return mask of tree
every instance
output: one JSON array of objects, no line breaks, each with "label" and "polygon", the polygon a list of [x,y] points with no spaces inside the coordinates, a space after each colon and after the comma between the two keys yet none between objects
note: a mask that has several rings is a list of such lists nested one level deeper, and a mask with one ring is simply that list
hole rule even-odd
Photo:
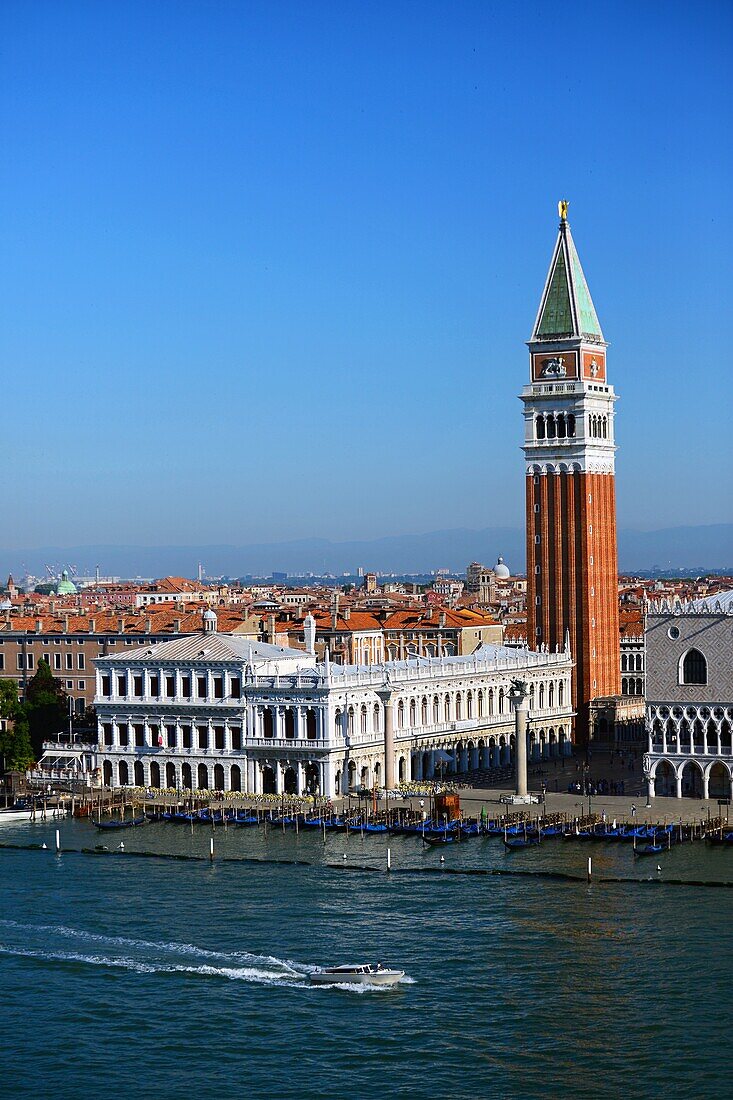
[{"label": "tree", "polygon": [[3,760],[5,770],[17,770],[24,771],[34,763],[35,757],[31,741],[28,721],[24,705],[19,702],[17,684],[14,680],[0,679],[0,717],[3,721],[4,729],[0,730],[0,756]]},{"label": "tree", "polygon": [[27,686],[24,708],[29,728],[32,746],[37,755],[41,756],[43,741],[66,728],[68,721],[68,697],[59,680],[54,678],[46,660],[40,660],[36,673]]}]

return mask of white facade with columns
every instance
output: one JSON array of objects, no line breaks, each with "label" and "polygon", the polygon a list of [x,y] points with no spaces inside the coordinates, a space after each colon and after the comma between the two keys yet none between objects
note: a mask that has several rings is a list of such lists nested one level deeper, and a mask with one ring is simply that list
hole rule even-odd
[{"label": "white facade with columns", "polygon": [[571,658],[569,652],[549,653],[486,645],[470,656],[414,659],[369,666],[344,666],[318,661],[312,653],[248,641],[235,635],[218,634],[210,620],[204,633],[154,645],[146,649],[96,659],[99,760],[104,784],[186,789],[234,790],[250,793],[318,793],[332,797],[352,791],[431,778],[440,773],[466,772],[510,763],[514,728],[508,691],[514,678],[526,679],[530,693],[530,760],[571,752]]},{"label": "white facade with columns", "polygon": [[664,602],[650,605],[646,615],[645,638],[647,677],[646,719],[648,743],[644,764],[650,798],[656,795],[703,798],[730,798],[733,773],[733,590],[685,604]]}]

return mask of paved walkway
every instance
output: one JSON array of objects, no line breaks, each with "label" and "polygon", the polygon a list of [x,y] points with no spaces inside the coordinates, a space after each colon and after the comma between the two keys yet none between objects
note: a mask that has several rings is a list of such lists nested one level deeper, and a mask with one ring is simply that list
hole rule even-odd
[{"label": "paved walkway", "polygon": [[[719,807],[716,799],[703,799],[659,797],[651,800],[651,808],[646,807],[646,796],[592,796],[590,800],[590,812],[600,815],[605,812],[608,820],[630,821],[634,818],[640,822],[666,823],[670,821],[699,824],[721,815],[725,819],[728,813],[733,828],[733,807]],[[524,807],[508,807],[500,801],[502,794],[512,794],[511,790],[462,789],[460,793],[462,809],[467,816],[476,816],[483,804],[491,817],[504,812],[517,812]],[[587,815],[589,811],[589,798],[578,794],[558,793],[549,792],[546,796],[546,810],[547,814],[564,813],[570,817]],[[543,806],[543,802],[526,808],[532,815],[542,811]],[[636,806],[636,815],[632,813],[632,806]]]},{"label": "paved walkway", "polygon": [[[662,823],[672,821],[697,824],[721,816],[733,822],[733,807],[719,807],[717,799],[653,797],[651,807],[647,807],[646,783],[642,774],[642,751],[620,750],[601,745],[589,754],[587,775],[593,785],[602,780],[624,785],[624,795],[592,795],[590,799],[579,792],[568,792],[568,786],[583,782],[586,762],[584,754],[530,764],[528,771],[528,785],[531,792],[541,796],[543,784],[546,788],[545,804],[547,814],[564,813],[571,817],[586,815],[590,812],[601,815],[605,811],[608,820],[632,821]],[[467,778],[466,786],[459,790],[462,807],[467,815],[472,816],[480,812],[482,804],[492,816],[505,810],[500,796],[513,793],[513,787],[493,785],[478,774]],[[543,808],[541,803],[527,808],[533,815]],[[632,806],[636,806],[636,815],[632,814]]]}]

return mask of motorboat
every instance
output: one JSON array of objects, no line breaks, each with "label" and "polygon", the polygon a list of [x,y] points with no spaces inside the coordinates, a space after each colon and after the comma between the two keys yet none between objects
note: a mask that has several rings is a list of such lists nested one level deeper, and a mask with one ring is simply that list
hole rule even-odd
[{"label": "motorboat", "polygon": [[375,965],[368,964],[346,965],[320,968],[308,974],[311,984],[328,985],[338,984],[387,986],[393,985],[401,981],[405,975],[404,971],[384,967],[379,963]]},{"label": "motorboat", "polygon": [[62,816],[66,816],[66,811],[54,808],[48,808],[44,811],[43,807],[37,805],[35,808],[17,805],[11,808],[0,809],[0,824],[23,821],[38,822]]}]

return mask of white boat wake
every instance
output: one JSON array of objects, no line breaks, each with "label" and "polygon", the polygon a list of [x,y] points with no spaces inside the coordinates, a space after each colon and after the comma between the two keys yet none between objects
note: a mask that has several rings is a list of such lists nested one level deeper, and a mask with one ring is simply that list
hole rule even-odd
[{"label": "white boat wake", "polygon": [[[0,920],[0,929],[61,937],[79,942],[80,949],[83,944],[105,946],[109,951],[64,950],[0,943],[0,954],[60,964],[76,964],[125,970],[140,974],[175,974],[239,981],[264,985],[313,990],[341,989],[352,993],[385,992],[388,987],[351,985],[337,983],[314,986],[306,980],[316,966],[270,955],[261,955],[244,951],[217,951],[189,944],[101,934],[57,925],[28,924],[11,920]],[[139,957],[129,951],[133,948],[152,957]],[[413,979],[405,977],[400,984],[413,984]],[[126,952],[114,953],[114,948],[126,948]],[[182,961],[172,961],[171,954]],[[197,963],[193,960],[208,960]]]}]

